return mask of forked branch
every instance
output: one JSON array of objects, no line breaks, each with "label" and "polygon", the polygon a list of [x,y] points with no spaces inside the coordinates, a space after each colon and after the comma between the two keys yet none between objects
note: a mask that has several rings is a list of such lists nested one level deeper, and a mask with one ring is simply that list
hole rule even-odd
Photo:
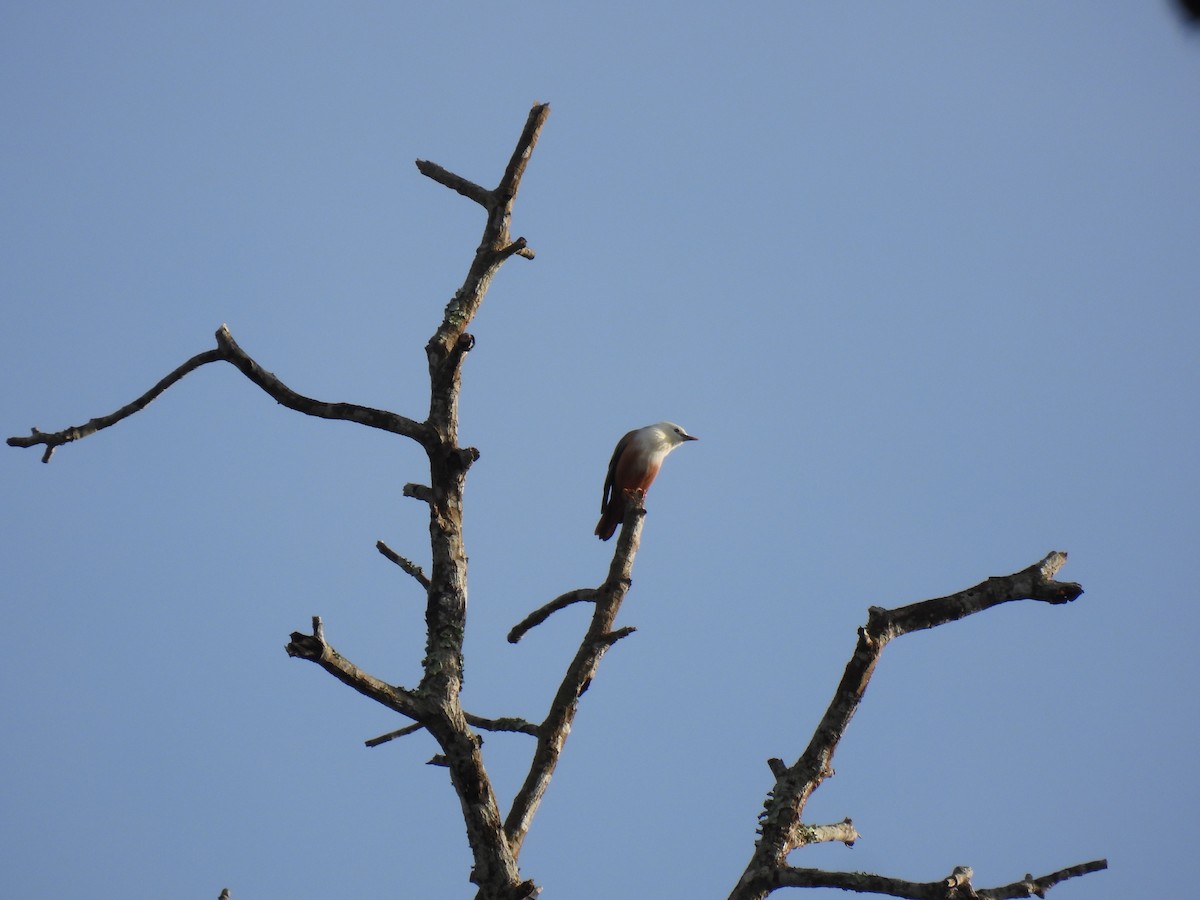
[{"label": "forked branch", "polygon": [[[1008,576],[990,578],[980,584],[951,595],[892,609],[871,607],[866,625],[859,629],[857,645],[833,697],[807,748],[790,767],[777,759],[769,761],[776,780],[760,813],[761,833],[751,860],[730,896],[730,900],[760,900],[776,888],[786,886],[824,886],[917,898],[931,897],[933,888],[873,875],[851,884],[851,875],[787,867],[787,854],[813,841],[811,829],[801,819],[808,799],[832,772],[832,757],[861,701],[882,651],[889,641],[904,634],[945,624],[1003,603],[1025,599],[1062,605],[1075,599],[1084,592],[1078,584],[1053,580],[1068,556],[1057,550],[1028,568]],[[937,897],[947,897],[945,884]],[[885,885],[885,890],[861,885]],[[817,885],[815,878],[831,879]]]},{"label": "forked branch", "polygon": [[528,162],[549,113],[549,104],[534,104],[499,183],[494,189],[488,190],[436,164],[423,160],[416,161],[418,168],[424,175],[480,204],[489,214],[484,235],[462,286],[447,305],[442,324],[427,346],[436,394],[442,390],[451,391],[457,398],[457,384],[449,380],[450,373],[440,373],[443,361],[448,357],[478,310],[494,273],[506,259],[515,254],[531,260],[535,255],[523,238],[511,239],[510,228],[513,204]]},{"label": "forked branch", "polygon": [[577,591],[566,594],[529,616],[510,633],[510,637],[524,626],[526,631],[555,611],[580,600],[591,600],[595,605],[589,626],[538,730],[538,743],[525,780],[517,794],[504,824],[505,834],[514,855],[518,855],[533,819],[553,775],[578,709],[579,699],[590,684],[606,651],[617,641],[631,633],[631,628],[612,630],[613,624],[631,584],[632,567],[640,542],[645,513],[642,496],[632,496],[628,504],[622,528],[606,580],[598,589]]}]

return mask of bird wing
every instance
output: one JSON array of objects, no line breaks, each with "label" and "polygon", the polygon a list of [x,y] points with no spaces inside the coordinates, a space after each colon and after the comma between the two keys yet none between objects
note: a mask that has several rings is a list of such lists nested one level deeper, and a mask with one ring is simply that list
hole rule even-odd
[{"label": "bird wing", "polygon": [[616,473],[619,460],[635,433],[636,429],[627,433],[620,439],[615,448],[609,464],[603,489],[601,510],[602,514],[607,510],[613,491]]}]

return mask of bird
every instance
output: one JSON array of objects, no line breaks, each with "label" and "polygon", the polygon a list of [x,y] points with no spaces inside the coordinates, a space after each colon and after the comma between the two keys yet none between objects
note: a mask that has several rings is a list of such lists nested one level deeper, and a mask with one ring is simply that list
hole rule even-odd
[{"label": "bird", "polygon": [[622,437],[616,446],[609,464],[602,496],[601,517],[594,532],[601,540],[608,541],[623,520],[626,508],[626,495],[635,491],[645,494],[657,475],[664,459],[670,452],[685,442],[699,440],[675,423],[664,421],[631,431]]}]

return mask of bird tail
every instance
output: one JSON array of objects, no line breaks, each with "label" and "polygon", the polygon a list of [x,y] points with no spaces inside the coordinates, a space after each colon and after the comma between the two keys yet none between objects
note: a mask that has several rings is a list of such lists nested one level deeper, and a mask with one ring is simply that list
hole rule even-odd
[{"label": "bird tail", "polygon": [[594,532],[601,540],[606,541],[612,537],[623,518],[623,504],[617,502],[614,496],[603,512]]}]

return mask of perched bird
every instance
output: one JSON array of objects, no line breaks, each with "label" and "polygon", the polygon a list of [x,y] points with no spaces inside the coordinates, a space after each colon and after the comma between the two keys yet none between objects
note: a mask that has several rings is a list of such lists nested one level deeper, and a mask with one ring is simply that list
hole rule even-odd
[{"label": "perched bird", "polygon": [[684,442],[698,439],[676,424],[665,421],[631,431],[619,440],[609,464],[602,497],[602,514],[594,533],[602,540],[610,539],[624,518],[627,492],[640,491],[645,493],[655,478],[665,457]]}]

